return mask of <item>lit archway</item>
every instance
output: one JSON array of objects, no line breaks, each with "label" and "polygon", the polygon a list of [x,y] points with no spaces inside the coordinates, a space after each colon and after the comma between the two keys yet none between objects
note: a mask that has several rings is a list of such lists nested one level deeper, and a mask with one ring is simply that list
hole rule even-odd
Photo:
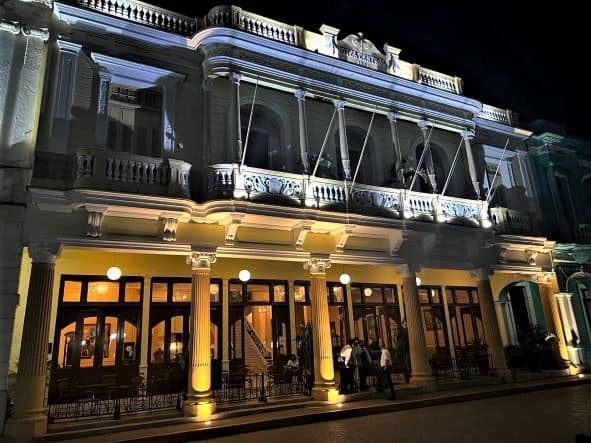
[{"label": "lit archway", "polygon": [[251,104],[246,104],[241,107],[241,119],[243,147],[246,147],[246,151],[245,164],[248,166],[279,171],[286,171],[289,167],[289,162],[286,154],[283,149],[283,144],[284,133],[281,118],[273,111],[267,107],[262,105],[255,105],[252,114],[252,119],[249,132],[248,130],[251,108]]}]

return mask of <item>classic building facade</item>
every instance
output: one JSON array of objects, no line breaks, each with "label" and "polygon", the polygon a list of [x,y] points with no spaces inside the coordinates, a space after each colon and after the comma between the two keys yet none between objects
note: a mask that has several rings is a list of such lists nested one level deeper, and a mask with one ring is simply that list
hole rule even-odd
[{"label": "classic building facade", "polygon": [[[2,238],[0,409],[6,407],[9,391],[14,402],[5,432],[10,435],[44,435],[49,419],[59,419],[59,406],[97,398],[108,389],[123,398],[146,389],[156,396],[185,391],[183,414],[206,421],[223,397],[218,392],[237,380],[243,389],[246,375],[283,367],[290,353],[305,354],[306,332],[312,330],[310,369],[314,375],[312,397],[337,402],[336,357],[341,346],[355,336],[376,348],[384,344],[396,351],[408,339],[409,363],[397,369],[410,371],[410,382],[433,390],[440,370],[457,370],[479,344],[486,343],[486,368],[501,380],[510,380],[507,348],[515,350],[534,326],[556,335],[556,364],[577,372],[589,364],[589,334],[581,330],[590,310],[580,310],[557,279],[552,254],[560,248],[546,236],[544,201],[534,172],[545,167],[526,144],[532,133],[520,128],[516,114],[463,96],[461,80],[400,59],[401,50],[385,43],[382,51],[361,35],[341,36],[338,29],[324,24],[318,33],[256,15],[234,6],[215,7],[203,18],[191,18],[135,1],[16,1],[5,7],[0,33],[0,108],[2,112],[0,155]],[[118,268],[123,275],[106,277],[108,268]],[[571,330],[579,331],[580,343],[574,343]]]}]

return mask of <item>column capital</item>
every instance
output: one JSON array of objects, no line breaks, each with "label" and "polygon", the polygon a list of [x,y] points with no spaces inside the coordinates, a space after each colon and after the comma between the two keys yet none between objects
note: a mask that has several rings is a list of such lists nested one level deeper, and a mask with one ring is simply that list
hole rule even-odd
[{"label": "column capital", "polygon": [[327,269],[331,268],[331,259],[327,256],[320,257],[316,256],[317,257],[310,257],[310,259],[303,264],[304,269],[309,271],[311,275],[312,274],[325,274]]},{"label": "column capital", "polygon": [[475,131],[472,129],[465,129],[461,134],[462,138],[465,140],[472,140],[475,136]]},{"label": "column capital", "polygon": [[397,266],[397,272],[401,274],[402,274],[403,278],[415,278],[416,276],[416,272],[420,272],[420,266],[415,264],[402,264]]},{"label": "column capital", "polygon": [[334,102],[335,108],[336,106],[337,111],[343,111],[345,107],[345,101],[343,100],[335,100]]},{"label": "column capital", "polygon": [[38,241],[28,242],[28,252],[31,259],[33,263],[49,263],[53,264],[61,254],[61,244],[56,242]]},{"label": "column capital", "polygon": [[392,122],[396,122],[398,117],[398,113],[393,111],[391,111],[387,113],[387,117],[388,121],[392,123]]},{"label": "column capital", "polygon": [[479,281],[485,281],[490,280],[490,276],[492,275],[492,272],[490,268],[482,268],[478,269],[470,270],[470,276],[475,279]]},{"label": "column capital", "polygon": [[217,258],[215,252],[207,251],[194,251],[186,257],[186,262],[189,266],[190,264],[193,271],[200,269],[210,269],[212,264],[216,262]]},{"label": "column capital", "polygon": [[241,81],[242,76],[240,73],[234,72],[230,74],[230,78],[233,84],[235,85],[239,85]]},{"label": "column capital", "polygon": [[300,88],[299,88],[295,90],[294,95],[297,98],[298,102],[305,101],[306,93],[306,91]]},{"label": "column capital", "polygon": [[426,130],[428,127],[432,127],[433,126],[432,122],[431,122],[427,120],[421,120],[417,122],[418,127],[422,130]]}]

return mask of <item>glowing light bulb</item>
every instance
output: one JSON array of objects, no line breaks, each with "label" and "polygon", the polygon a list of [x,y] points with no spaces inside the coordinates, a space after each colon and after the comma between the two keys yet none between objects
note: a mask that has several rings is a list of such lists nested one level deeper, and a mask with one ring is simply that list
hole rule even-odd
[{"label": "glowing light bulb", "polygon": [[368,297],[372,296],[373,292],[374,291],[370,288],[368,287],[364,289],[364,294],[367,298]]},{"label": "glowing light bulb", "polygon": [[109,279],[114,281],[119,279],[121,277],[122,273],[121,269],[119,267],[113,266],[108,269],[106,274]]},{"label": "glowing light bulb", "polygon": [[248,270],[244,269],[239,272],[238,276],[241,282],[248,282],[246,281],[250,280],[251,274]]},{"label": "glowing light bulb", "polygon": [[351,278],[349,274],[345,273],[344,273],[340,275],[339,280],[341,284],[346,285],[350,283],[351,282]]},{"label": "glowing light bulb", "polygon": [[421,281],[420,277],[416,277],[416,284],[417,286],[421,286],[422,280]]}]

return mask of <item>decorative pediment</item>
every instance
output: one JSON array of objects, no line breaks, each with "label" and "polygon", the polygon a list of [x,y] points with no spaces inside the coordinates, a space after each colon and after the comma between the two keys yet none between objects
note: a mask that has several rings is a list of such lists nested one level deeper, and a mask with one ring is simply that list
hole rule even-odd
[{"label": "decorative pediment", "polygon": [[373,69],[383,71],[387,71],[388,65],[386,56],[381,52],[377,48],[370,40],[363,38],[363,34],[352,34],[337,42],[338,55],[340,59]]}]

